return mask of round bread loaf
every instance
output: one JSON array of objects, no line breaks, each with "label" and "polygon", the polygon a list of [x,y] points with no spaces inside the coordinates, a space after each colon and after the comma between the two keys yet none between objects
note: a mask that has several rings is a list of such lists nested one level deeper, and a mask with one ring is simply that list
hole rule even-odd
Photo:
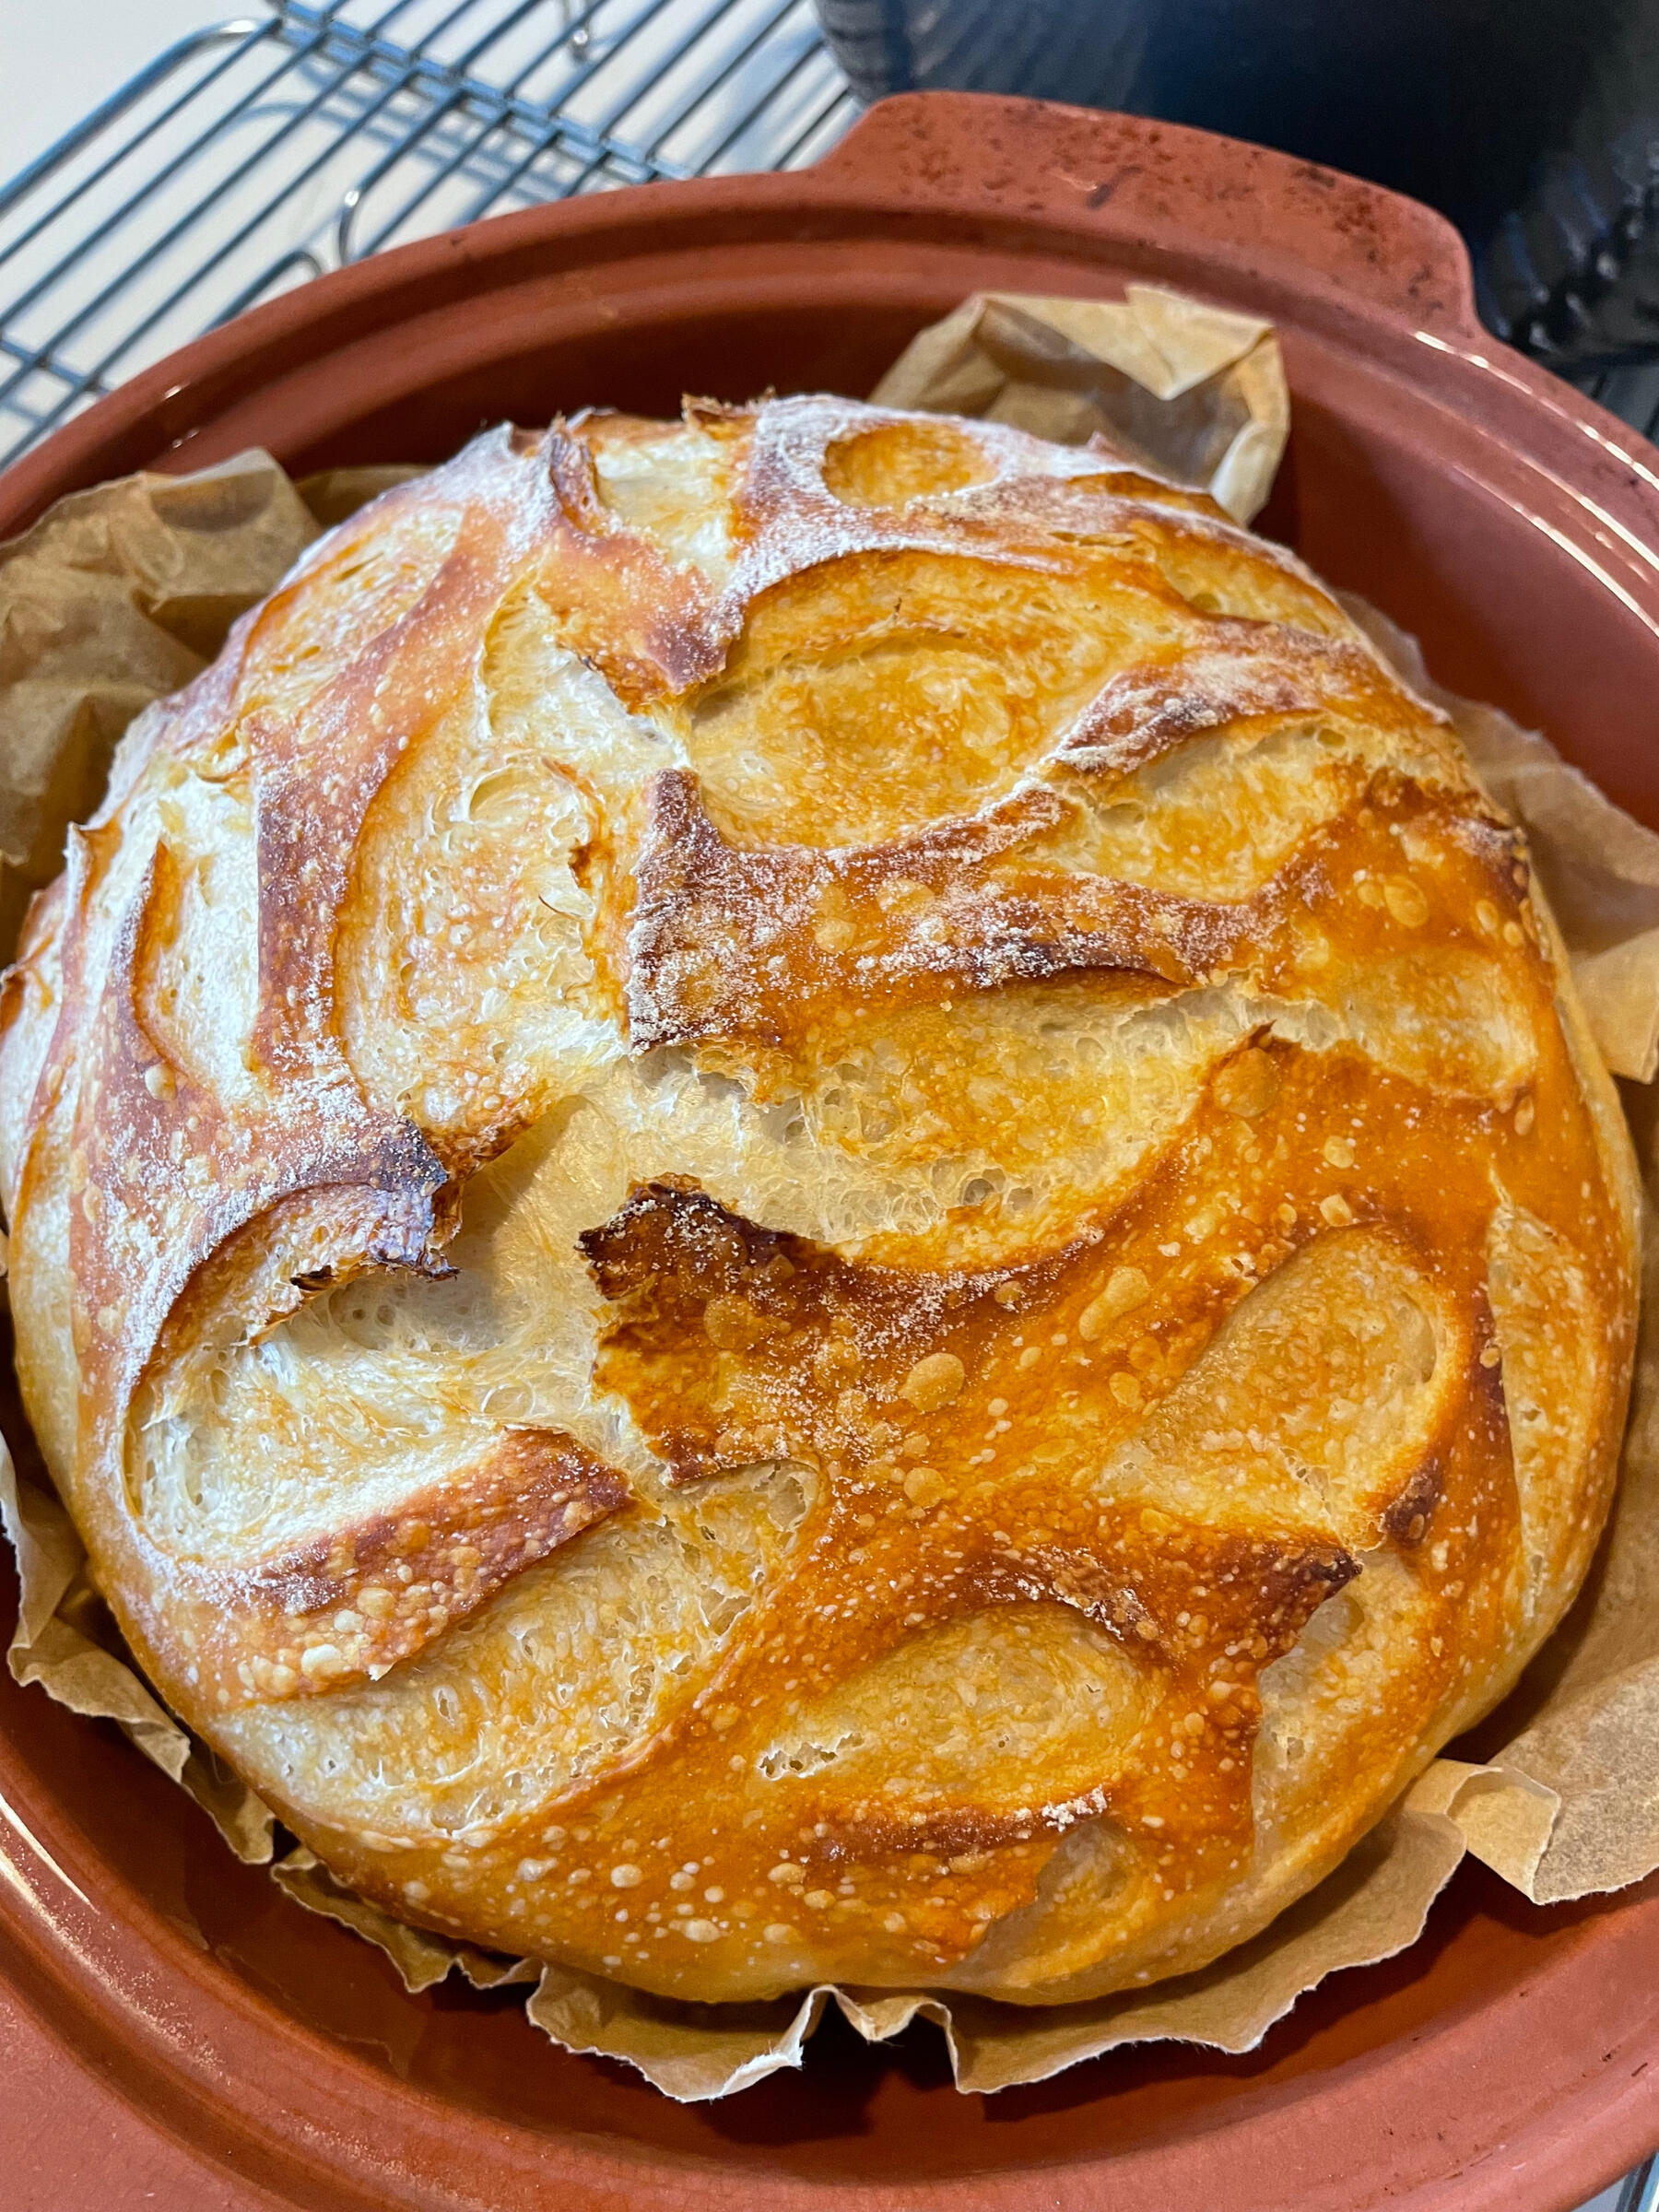
[{"label": "round bread loaf", "polygon": [[750,1999],[822,1978],[1060,2002],[1197,1967],[1256,1930],[1333,1866],[1446,1740],[1501,1696],[1579,1585],[1610,1499],[1633,1334],[1635,1186],[1627,1138],[1514,830],[1482,794],[1446,721],[1402,687],[1318,582],[1195,493],[1006,429],[802,396],[662,424],[594,414],[539,435],[497,430],[324,536],[194,685],[141,717],[4,986],[0,1150],[20,1371],[29,1413],[120,1626],[161,1694],[347,1884],[416,1923],[691,1999]]}]

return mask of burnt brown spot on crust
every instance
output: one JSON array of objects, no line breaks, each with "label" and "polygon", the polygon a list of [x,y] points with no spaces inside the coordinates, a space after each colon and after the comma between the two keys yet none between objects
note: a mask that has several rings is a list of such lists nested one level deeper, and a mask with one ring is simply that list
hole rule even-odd
[{"label": "burnt brown spot on crust", "polygon": [[677,1480],[791,1453],[810,1428],[830,1447],[861,1458],[872,1449],[868,1418],[875,1406],[900,1414],[915,1407],[903,1390],[917,1367],[947,1341],[965,1356],[1007,1316],[995,1293],[1017,1278],[1028,1299],[1055,1273],[1057,1262],[1023,1269],[919,1277],[853,1265],[806,1240],[771,1231],[733,1214],[695,1186],[669,1180],[638,1187],[620,1214],[580,1240],[600,1288],[618,1310],[600,1360],[599,1380],[622,1386]]},{"label": "burnt brown spot on crust", "polygon": [[1444,1493],[1444,1471],[1438,1453],[1417,1469],[1408,1482],[1382,1515],[1382,1528],[1396,1544],[1413,1547],[1422,1541]]}]

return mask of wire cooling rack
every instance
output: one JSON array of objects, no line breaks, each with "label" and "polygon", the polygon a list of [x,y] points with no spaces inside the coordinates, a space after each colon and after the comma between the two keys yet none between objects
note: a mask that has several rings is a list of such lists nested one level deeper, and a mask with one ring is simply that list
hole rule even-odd
[{"label": "wire cooling rack", "polygon": [[829,147],[859,112],[842,75],[821,43],[808,0],[300,0],[270,1],[176,42],[0,192],[0,465],[126,376],[259,300],[378,249],[518,206],[647,179],[804,165]]}]

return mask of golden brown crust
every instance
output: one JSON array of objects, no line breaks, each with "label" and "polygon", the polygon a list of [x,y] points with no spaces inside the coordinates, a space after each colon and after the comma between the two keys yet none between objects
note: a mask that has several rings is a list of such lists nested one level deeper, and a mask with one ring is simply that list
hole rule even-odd
[{"label": "golden brown crust", "polygon": [[761,1995],[820,1976],[1058,2002],[1193,1968],[1253,1931],[1332,1865],[1444,1740],[1499,1697],[1571,1597],[1606,1510],[1634,1328],[1633,1182],[1518,835],[1483,799],[1445,723],[1391,677],[1316,581],[1194,495],[1011,431],[803,397],[654,425],[595,414],[537,437],[498,431],[325,537],[198,682],[143,719],[0,994],[0,1147],[25,1391],[112,1607],[157,1684],[346,1879],[418,1920],[694,1998]]},{"label": "golden brown crust", "polygon": [[[199,1572],[171,1602],[171,1633],[181,1633],[182,1606],[198,1606],[205,1632],[196,1647],[205,1692],[229,1688],[233,1705],[260,1695],[284,1698],[334,1689],[361,1679],[375,1680],[477,1610],[498,1589],[627,1500],[627,1482],[569,1438],[553,1431],[511,1431],[481,1462],[401,1500],[396,1513],[382,1512],[240,1570]],[[216,1666],[208,1653],[209,1641],[229,1645],[228,1656]],[[232,1618],[237,1630],[233,1645],[222,1631]]]}]

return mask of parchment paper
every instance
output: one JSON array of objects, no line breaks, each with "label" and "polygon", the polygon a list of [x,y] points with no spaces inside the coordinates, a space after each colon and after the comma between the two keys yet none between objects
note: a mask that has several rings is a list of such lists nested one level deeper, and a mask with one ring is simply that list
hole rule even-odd
[{"label": "parchment paper", "polygon": [[1100,438],[1122,456],[1182,484],[1206,488],[1235,520],[1249,523],[1267,498],[1288,434],[1289,401],[1277,337],[1269,323],[1148,285],[1130,284],[1121,302],[997,293],[975,294],[946,320],[920,333],[870,395],[881,405],[991,418],[1067,445]]},{"label": "parchment paper", "polygon": [[273,1818],[253,1794],[166,1712],[123,1654],[119,1636],[90,1580],[84,1548],[65,1510],[53,1492],[18,1478],[9,1451],[0,1440],[0,1521],[14,1549],[19,1585],[19,1619],[7,1654],[11,1672],[21,1684],[38,1683],[54,1699],[79,1714],[113,1720],[136,1746],[206,1809],[233,1852],[247,1863],[265,1863],[272,1857]]},{"label": "parchment paper", "polygon": [[[1635,1401],[1614,1518],[1584,1594],[1506,1711],[1526,1716],[1508,1740],[1480,1742],[1481,1761],[1440,1759],[1327,1881],[1263,1933],[1203,1972],[1083,2006],[1033,2009],[936,1994],[817,1988],[767,2006],[693,2006],[654,1999],[597,1977],[535,1960],[501,1960],[406,1925],[343,1888],[301,1848],[272,1869],[288,1895],[379,1945],[412,1991],[458,1971],[477,1987],[534,1981],[528,2013],[559,2044],[627,2060],[676,2099],[718,2098],[802,2061],[810,2034],[830,2002],[870,2041],[887,2040],[921,2017],[945,2031],[959,2087],[981,2091],[1040,2079],[1126,2041],[1172,2038],[1242,2053],[1326,1973],[1388,1957],[1410,1943],[1465,1850],[1539,1902],[1622,1887],[1659,1863],[1659,1243],[1649,1228]],[[65,824],[97,802],[113,740],[131,715],[201,667],[237,613],[269,591],[316,531],[414,469],[342,470],[293,486],[268,455],[252,453],[191,478],[140,477],[76,496],[0,554],[0,926],[58,866]],[[1267,326],[1137,286],[1125,304],[979,299],[917,339],[877,392],[883,401],[985,414],[1075,442],[1096,434],[1167,475],[1206,484],[1241,517],[1265,498],[1288,426],[1277,346]],[[1525,823],[1602,1051],[1617,1073],[1645,1081],[1659,1060],[1659,839],[1619,812],[1537,735],[1431,685],[1410,640],[1359,603],[1349,607],[1412,686],[1450,712],[1492,794]],[[110,1717],[204,1805],[244,1859],[272,1858],[272,1816],[167,1713],[124,1660],[66,1512],[40,1485],[18,1482],[0,1447],[0,1516],[16,1550],[22,1596],[10,1667],[80,1713]]]}]

